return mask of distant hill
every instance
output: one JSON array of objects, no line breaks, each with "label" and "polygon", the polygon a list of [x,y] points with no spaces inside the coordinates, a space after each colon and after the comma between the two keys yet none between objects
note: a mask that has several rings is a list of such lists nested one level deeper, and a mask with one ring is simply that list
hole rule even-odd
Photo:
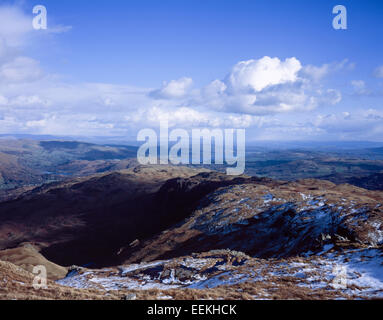
[{"label": "distant hill", "polygon": [[[30,140],[0,139],[0,191],[29,186],[34,186],[49,182],[60,180],[68,176],[76,175],[91,174],[108,170],[118,163],[121,166],[120,160],[132,159],[136,157],[137,147],[100,145],[82,142],[72,141],[44,141]],[[129,167],[129,162],[125,162],[126,167]],[[86,173],[81,171],[86,166]],[[96,163],[89,164],[94,161],[99,161]]]}]

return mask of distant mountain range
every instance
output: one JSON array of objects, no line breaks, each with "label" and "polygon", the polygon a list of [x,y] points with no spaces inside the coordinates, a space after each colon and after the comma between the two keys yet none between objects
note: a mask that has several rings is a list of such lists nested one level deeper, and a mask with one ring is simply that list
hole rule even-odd
[{"label": "distant mountain range", "polygon": [[[43,183],[60,180],[67,176],[76,176],[85,174],[82,170],[93,173],[107,170],[117,164],[118,160],[130,159],[136,156],[136,148],[127,146],[107,146],[74,141],[49,141],[27,140],[12,140],[0,139],[0,190],[12,189],[21,187],[41,185]],[[89,167],[94,167],[93,172]]]}]

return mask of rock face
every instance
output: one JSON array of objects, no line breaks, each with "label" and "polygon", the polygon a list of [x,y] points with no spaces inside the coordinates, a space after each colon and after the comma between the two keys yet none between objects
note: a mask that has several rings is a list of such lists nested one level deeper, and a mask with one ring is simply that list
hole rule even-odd
[{"label": "rock face", "polygon": [[308,251],[320,251],[325,244],[335,243],[340,239],[346,240],[352,243],[376,246],[383,244],[383,220],[382,193],[372,192],[346,185],[337,186],[329,182],[313,180],[304,180],[299,182],[289,183],[282,183],[266,181],[223,187],[209,194],[201,200],[189,218],[179,225],[155,237],[128,251],[125,255],[129,263],[145,260],[164,259],[192,253],[226,248],[243,252],[255,257],[266,258],[279,258],[299,255]]}]

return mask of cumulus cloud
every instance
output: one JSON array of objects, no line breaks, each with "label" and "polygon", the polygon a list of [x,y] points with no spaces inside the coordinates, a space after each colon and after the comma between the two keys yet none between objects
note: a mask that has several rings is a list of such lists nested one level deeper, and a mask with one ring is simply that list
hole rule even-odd
[{"label": "cumulus cloud", "polygon": [[[289,114],[293,112],[314,110],[322,105],[334,105],[341,100],[340,92],[333,89],[325,89],[299,74],[303,67],[297,58],[283,59],[265,57],[247,62],[239,62],[223,80],[215,80],[203,87],[193,89],[193,80],[186,77],[164,83],[161,88],[155,90],[124,85],[116,85],[101,83],[67,83],[50,75],[42,74],[37,62],[30,59],[18,59],[0,66],[0,78],[7,79],[0,88],[0,110],[6,116],[0,123],[7,123],[3,128],[9,128],[12,122],[19,131],[47,133],[51,130],[55,134],[65,134],[65,132],[89,134],[98,129],[116,134],[125,134],[128,128],[134,130],[144,126],[153,126],[163,119],[168,119],[171,126],[194,127],[243,127],[247,128],[264,126],[267,122],[266,116],[281,114]],[[15,118],[20,120],[17,125],[10,120]]]},{"label": "cumulus cloud", "polygon": [[239,110],[243,112],[268,115],[267,114],[283,113],[301,110],[306,111],[312,110],[316,108],[318,104],[318,99],[308,94],[304,88],[300,86],[291,86],[281,85],[279,86],[274,86],[257,94],[255,101],[251,104],[243,104]]},{"label": "cumulus cloud", "polygon": [[192,86],[193,82],[194,81],[190,78],[184,77],[177,80],[173,80],[169,82],[164,82],[161,89],[150,92],[152,96],[156,98],[172,99],[177,98],[181,98],[185,96],[189,91]]},{"label": "cumulus cloud", "polygon": [[198,99],[194,96],[191,98],[196,99],[195,103],[217,111],[242,113],[258,115],[262,115],[303,111],[309,111],[323,105],[333,105],[340,102],[342,97],[339,91],[332,89],[323,89],[313,78],[317,80],[328,72],[330,64],[320,67],[311,66],[307,68],[296,58],[288,58],[283,61],[278,58],[263,57],[257,60],[242,61],[235,65],[229,75],[223,80],[215,80],[201,90]]},{"label": "cumulus cloud", "polygon": [[295,58],[289,58],[282,62],[279,58],[271,58],[266,56],[258,60],[241,61],[233,67],[232,71],[228,77],[227,81],[229,88],[236,92],[259,92],[268,87],[274,85],[282,84],[290,82],[294,82],[297,80],[298,74],[302,67],[301,63]]},{"label": "cumulus cloud", "polygon": [[[308,70],[314,70],[312,66],[304,71],[305,68],[298,59],[294,57],[283,60],[266,56],[262,58],[242,61],[234,65],[230,73],[222,80],[217,79],[200,89],[191,90],[193,80],[189,78],[183,78],[164,83],[161,88],[150,93],[150,97],[166,100],[180,99],[180,105],[185,105],[191,107],[202,107],[209,110],[225,113],[233,113],[257,115],[264,115],[302,111],[310,111],[323,105],[333,105],[339,103],[342,97],[339,91],[332,89],[324,89],[308,75]],[[343,68],[346,62],[342,62],[338,64],[329,64],[315,69],[317,73],[326,73],[327,69]],[[316,80],[320,76],[315,76]]]}]

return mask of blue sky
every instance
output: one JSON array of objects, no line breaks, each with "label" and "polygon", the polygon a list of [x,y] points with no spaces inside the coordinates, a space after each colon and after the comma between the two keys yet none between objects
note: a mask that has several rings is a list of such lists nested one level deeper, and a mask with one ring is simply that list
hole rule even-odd
[{"label": "blue sky", "polygon": [[[383,10],[383,1],[371,1],[231,0],[170,0],[110,1],[102,0],[86,1],[56,0],[34,1],[0,1],[0,132],[65,135],[117,135],[132,138],[141,127],[156,127],[160,119],[167,119],[173,127],[231,127],[246,128],[251,140],[366,140],[383,141]],[[31,29],[32,9],[37,4],[43,4],[48,10],[48,29],[44,31]],[[348,30],[334,30],[332,26],[332,7],[341,3],[347,8]]]}]

